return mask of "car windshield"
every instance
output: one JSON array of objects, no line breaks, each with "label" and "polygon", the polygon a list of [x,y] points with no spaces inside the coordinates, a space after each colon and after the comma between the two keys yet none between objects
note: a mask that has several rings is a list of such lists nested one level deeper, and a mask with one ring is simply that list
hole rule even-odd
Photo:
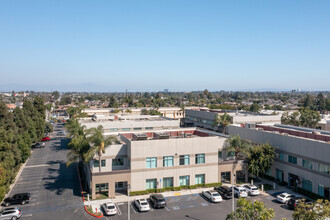
[{"label": "car windshield", "polygon": [[254,190],[258,190],[258,188],[257,187],[253,187],[250,189]]},{"label": "car windshield", "polygon": [[246,192],[246,190],[244,189],[239,190],[242,192]]},{"label": "car windshield", "polygon": [[114,205],[110,205],[109,204],[108,209],[115,209],[115,206]]},{"label": "car windshield", "polygon": [[158,202],[164,202],[166,200],[162,199],[158,199]]},{"label": "car windshield", "polygon": [[145,202],[141,202],[141,205],[147,205],[149,203]]},{"label": "car windshield", "polygon": [[220,196],[219,193],[213,193],[211,194],[215,197],[219,197]]},{"label": "car windshield", "polygon": [[287,197],[285,195],[281,194],[278,196],[282,198]]}]

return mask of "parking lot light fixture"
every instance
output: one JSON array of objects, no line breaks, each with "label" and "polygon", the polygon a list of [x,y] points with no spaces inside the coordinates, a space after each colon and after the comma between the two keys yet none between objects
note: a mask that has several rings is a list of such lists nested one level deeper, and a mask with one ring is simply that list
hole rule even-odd
[{"label": "parking lot light fixture", "polygon": [[130,188],[130,184],[127,184],[127,188],[128,198],[128,220],[130,220],[130,196],[129,192]]}]

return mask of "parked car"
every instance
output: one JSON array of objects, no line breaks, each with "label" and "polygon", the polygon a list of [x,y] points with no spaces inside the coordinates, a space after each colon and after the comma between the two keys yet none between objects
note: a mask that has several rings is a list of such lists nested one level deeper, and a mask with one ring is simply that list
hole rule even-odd
[{"label": "parked car", "polygon": [[217,203],[217,202],[221,202],[222,200],[222,198],[218,192],[214,190],[203,190],[202,193],[203,197],[204,196],[212,202]]},{"label": "parked car", "polygon": [[66,136],[67,135],[65,131],[58,131],[57,134],[59,136]]},{"label": "parked car", "polygon": [[285,204],[286,203],[292,198],[296,197],[296,195],[287,193],[282,193],[276,197],[276,200],[281,203]]},{"label": "parked car", "polygon": [[105,214],[110,216],[112,215],[116,215],[117,213],[117,209],[114,203],[110,202],[102,204],[102,208],[105,213]]},{"label": "parked car", "polygon": [[230,187],[234,187],[234,193],[235,197],[247,197],[247,193],[245,188],[240,186],[232,186]]},{"label": "parked car", "polygon": [[61,122],[65,123],[66,121],[64,118]]},{"label": "parked car", "polygon": [[7,208],[1,211],[0,212],[0,219],[3,220],[16,220],[20,218],[22,216],[20,208],[16,207],[11,207],[13,208]]},{"label": "parked car", "polygon": [[258,188],[254,185],[244,185],[243,187],[246,189],[247,193],[249,196],[254,195],[259,195],[260,193]]},{"label": "parked car", "polygon": [[289,199],[287,203],[288,208],[294,210],[296,206],[300,203],[304,201],[306,205],[307,204],[312,204],[313,202],[313,200],[307,198],[299,197],[294,197],[290,199]]},{"label": "parked car", "polygon": [[11,197],[9,197],[4,200],[4,204],[6,207],[13,204],[21,204],[23,205],[29,202],[31,199],[30,193],[19,193],[21,194],[16,194]]},{"label": "parked car", "polygon": [[45,143],[44,142],[42,143],[37,143],[31,147],[33,148],[31,149],[40,148],[44,148],[45,147]]},{"label": "parked car", "polygon": [[47,136],[41,139],[42,143],[44,141],[50,141],[50,138]]},{"label": "parked car", "polygon": [[137,207],[140,212],[145,211],[149,211],[150,209],[149,203],[148,203],[146,199],[135,199],[134,202],[135,206]]},{"label": "parked car", "polygon": [[227,186],[217,186],[219,187],[214,187],[214,190],[218,191],[219,193],[223,199],[231,199],[232,197],[232,192],[231,188],[230,188]]},{"label": "parked car", "polygon": [[165,199],[162,194],[154,194],[150,195],[150,201],[152,204],[154,208],[164,208],[166,207],[166,203]]}]

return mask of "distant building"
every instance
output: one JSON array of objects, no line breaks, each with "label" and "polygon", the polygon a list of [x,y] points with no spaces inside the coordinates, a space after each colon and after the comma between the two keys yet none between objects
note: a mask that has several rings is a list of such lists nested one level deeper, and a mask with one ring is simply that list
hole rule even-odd
[{"label": "distant building", "polygon": [[169,91],[169,89],[164,89],[164,93],[168,93]]}]

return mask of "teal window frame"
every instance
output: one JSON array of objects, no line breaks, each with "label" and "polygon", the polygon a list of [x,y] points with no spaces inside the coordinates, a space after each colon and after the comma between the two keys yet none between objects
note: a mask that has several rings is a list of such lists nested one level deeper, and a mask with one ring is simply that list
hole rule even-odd
[{"label": "teal window frame", "polygon": [[163,159],[163,167],[173,167],[174,165],[174,156],[164,156]]},{"label": "teal window frame", "polygon": [[202,154],[196,154],[195,157],[195,164],[204,164],[205,162],[205,154],[204,153]]},{"label": "teal window frame", "polygon": [[180,155],[179,161],[180,163],[180,165],[189,165],[190,163],[190,156],[188,155]]},{"label": "teal window frame", "polygon": [[291,156],[293,155],[288,155],[288,162],[293,164],[297,164],[297,157]]},{"label": "teal window frame", "polygon": [[157,166],[157,157],[147,157],[146,160],[146,168],[156,168]]},{"label": "teal window frame", "polygon": [[205,184],[205,174],[196,174],[195,177],[195,184]]},{"label": "teal window frame", "polygon": [[163,188],[168,187],[173,187],[173,177],[165,177],[167,178],[163,178]]}]

